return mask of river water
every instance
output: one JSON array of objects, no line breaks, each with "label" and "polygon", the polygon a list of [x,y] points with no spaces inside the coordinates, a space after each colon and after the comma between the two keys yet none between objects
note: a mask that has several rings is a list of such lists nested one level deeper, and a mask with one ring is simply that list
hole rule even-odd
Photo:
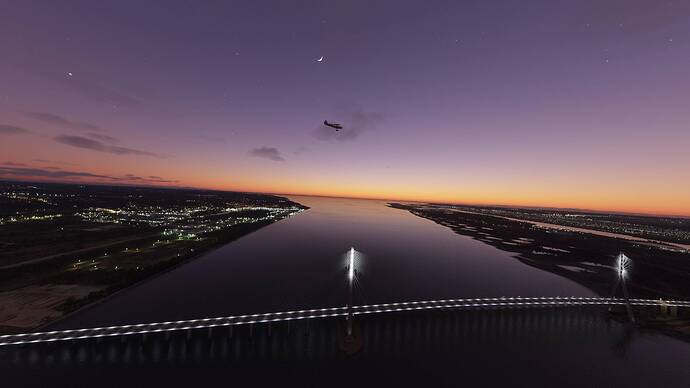
[{"label": "river water", "polygon": [[71,328],[209,317],[248,313],[268,312],[299,308],[335,307],[345,304],[345,254],[352,246],[363,255],[358,264],[357,303],[375,303],[468,297],[513,296],[592,296],[592,292],[564,278],[526,266],[515,259],[508,253],[456,233],[431,221],[413,215],[406,211],[387,207],[385,202],[377,201],[308,197],[290,197],[295,201],[310,207],[307,211],[271,225],[139,286],[58,324],[55,328]]},{"label": "river water", "polygon": [[[345,254],[352,246],[360,253],[355,300],[356,304],[467,297],[512,296],[593,296],[593,292],[567,279],[522,264],[511,254],[458,234],[445,227],[377,201],[291,196],[311,209],[268,226],[160,276],[122,292],[97,305],[53,325],[51,329],[75,328],[199,318],[296,309],[340,306],[346,302]],[[68,354],[66,364],[19,363],[13,373],[62,376],[85,376],[83,366],[89,366],[87,375],[102,375],[126,369],[119,378],[133,374],[143,381],[171,384],[189,380],[190,373],[204,373],[205,381],[222,377],[228,367],[243,382],[252,372],[284,385],[322,386],[361,381],[352,376],[334,382],[329,375],[345,376],[347,368],[356,368],[362,379],[378,376],[371,381],[409,385],[440,384],[461,385],[470,381],[496,384],[582,386],[641,385],[686,386],[689,382],[690,344],[657,334],[640,332],[596,314],[576,315],[554,311],[529,315],[454,316],[429,323],[370,323],[369,348],[358,356],[344,359],[324,345],[306,345],[312,357],[289,356],[280,361],[265,362],[263,357],[251,356],[251,362],[219,361],[218,357],[181,359],[171,362],[138,359],[137,363],[92,361]],[[295,335],[284,334],[291,347]],[[387,338],[387,331],[394,331],[400,335]],[[503,368],[507,373],[496,373],[495,368]],[[447,329],[428,330],[435,325]],[[287,344],[270,345],[284,349]],[[330,344],[329,333],[323,343]]]}]

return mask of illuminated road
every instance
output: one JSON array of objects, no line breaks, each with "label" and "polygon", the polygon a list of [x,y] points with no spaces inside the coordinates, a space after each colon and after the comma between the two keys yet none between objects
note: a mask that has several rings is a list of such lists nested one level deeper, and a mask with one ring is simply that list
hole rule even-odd
[{"label": "illuminated road", "polygon": [[[340,307],[291,311],[211,318],[152,323],[91,328],[7,335],[0,336],[0,346],[25,344],[107,337],[221,327],[301,320],[343,316],[347,316],[347,306]],[[503,309],[588,306],[610,306],[625,305],[625,300],[620,298],[570,297],[503,297],[501,298],[475,298],[436,300],[353,306],[353,315],[389,313],[420,310],[465,309]],[[656,307],[690,307],[690,301],[672,300],[630,299],[631,306]]]}]

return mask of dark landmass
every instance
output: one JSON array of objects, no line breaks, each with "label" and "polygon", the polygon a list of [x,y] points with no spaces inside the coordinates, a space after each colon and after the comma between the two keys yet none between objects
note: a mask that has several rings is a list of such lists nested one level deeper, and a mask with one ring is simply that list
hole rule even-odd
[{"label": "dark landmass", "polygon": [[[516,259],[526,264],[570,279],[592,290],[602,296],[612,296],[613,287],[617,280],[615,261],[618,254],[622,252],[632,259],[632,265],[626,282],[632,298],[690,299],[690,252],[658,245],[580,232],[538,226],[531,223],[504,218],[517,218],[515,213],[507,214],[482,214],[475,208],[469,209],[439,205],[390,203],[391,207],[402,209],[450,228],[459,234],[468,236],[505,251],[516,253]],[[675,334],[681,333],[690,339],[690,316],[686,311],[682,317],[671,316],[661,319],[657,316],[641,317],[647,326],[671,331]],[[622,297],[620,288],[616,296]]]},{"label": "dark landmass", "polygon": [[205,252],[307,208],[278,196],[216,191],[34,183],[0,182],[0,332],[19,332],[38,327],[137,282],[169,269]]},{"label": "dark landmass", "polygon": [[653,240],[681,244],[690,244],[690,218],[663,216],[657,216],[591,212],[578,210],[527,208],[484,206],[450,205],[437,205],[443,207],[485,214],[560,225],[565,226],[596,230],[604,232],[622,234]]}]

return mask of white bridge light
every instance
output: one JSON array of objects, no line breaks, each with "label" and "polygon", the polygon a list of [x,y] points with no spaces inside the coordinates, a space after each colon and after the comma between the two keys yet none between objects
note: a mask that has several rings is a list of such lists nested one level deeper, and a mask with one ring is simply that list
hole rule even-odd
[{"label": "white bridge light", "polygon": [[349,253],[349,259],[348,278],[351,283],[352,282],[354,278],[354,248],[351,248],[350,252]]},{"label": "white bridge light", "polygon": [[626,254],[620,253],[617,258],[617,271],[619,278],[623,279],[626,278],[630,264],[630,259],[625,255]]},{"label": "white bridge light", "polygon": [[[243,325],[262,322],[279,322],[327,317],[394,312],[416,310],[429,310],[441,308],[476,308],[482,306],[490,308],[521,308],[525,306],[538,306],[549,307],[558,306],[567,307],[597,304],[602,305],[623,305],[624,301],[614,298],[542,297],[540,302],[535,302],[533,298],[512,297],[508,299],[491,298],[435,300],[352,306],[352,313],[347,312],[348,307],[302,310],[211,318],[104,327],[100,327],[55,331],[0,335],[0,346],[94,338],[162,332],[169,332],[204,328]],[[664,306],[690,308],[690,300],[630,299],[631,304],[637,306]]]}]

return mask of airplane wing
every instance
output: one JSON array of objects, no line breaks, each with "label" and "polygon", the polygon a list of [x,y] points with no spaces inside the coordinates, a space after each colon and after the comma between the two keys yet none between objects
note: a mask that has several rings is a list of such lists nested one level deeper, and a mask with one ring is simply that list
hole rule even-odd
[{"label": "airplane wing", "polygon": [[344,128],[342,126],[342,125],[335,123],[330,123],[326,120],[324,120],[324,125],[331,127],[337,130]]}]

